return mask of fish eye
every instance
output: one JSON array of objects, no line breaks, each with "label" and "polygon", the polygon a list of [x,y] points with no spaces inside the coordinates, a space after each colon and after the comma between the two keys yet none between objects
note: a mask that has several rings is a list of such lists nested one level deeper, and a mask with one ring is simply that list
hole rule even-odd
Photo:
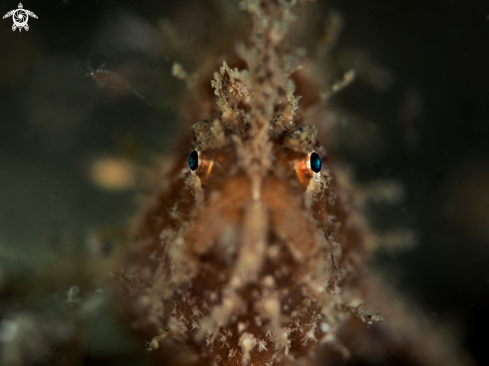
[{"label": "fish eye", "polygon": [[188,163],[189,161],[189,166],[192,171],[194,171],[198,168],[199,164],[199,155],[197,151],[198,150],[193,150],[189,156]]},{"label": "fish eye", "polygon": [[310,165],[311,170],[316,173],[319,173],[322,167],[322,163],[321,159],[317,153],[313,152],[310,155],[309,163]]}]

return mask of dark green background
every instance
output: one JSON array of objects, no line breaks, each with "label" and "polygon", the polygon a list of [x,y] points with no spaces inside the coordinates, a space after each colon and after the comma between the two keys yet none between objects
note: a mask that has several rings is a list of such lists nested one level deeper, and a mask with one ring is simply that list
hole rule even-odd
[{"label": "dark green background", "polygon": [[[12,19],[0,20],[0,274],[0,321],[15,313],[45,314],[45,307],[60,305],[70,285],[79,285],[86,299],[91,296],[82,253],[88,232],[128,221],[138,205],[137,191],[105,192],[92,185],[87,174],[89,163],[98,156],[127,154],[126,145],[132,146],[132,158],[139,164],[150,164],[155,155],[169,147],[183,127],[178,124],[178,98],[184,91],[183,83],[171,77],[171,64],[180,60],[173,50],[158,46],[158,25],[164,18],[174,19],[183,35],[211,51],[213,46],[204,34],[214,8],[205,2],[139,1],[30,1],[22,4],[40,18],[29,20],[30,32],[11,32]],[[398,227],[414,229],[420,241],[413,251],[386,250],[374,260],[401,292],[415,299],[427,315],[450,326],[463,345],[481,366],[489,363],[487,348],[489,269],[489,113],[489,5],[483,1],[336,1],[314,4],[316,14],[326,14],[331,7],[340,11],[346,22],[337,49],[355,50],[357,55],[365,55],[391,77],[390,88],[379,88],[360,80],[331,100],[339,109],[346,110],[366,121],[364,126],[354,123],[342,125],[340,135],[362,143],[338,143],[340,157],[354,169],[356,179],[363,184],[382,179],[399,181],[405,186],[405,199],[398,205],[372,204],[369,220],[380,231]],[[98,334],[100,340],[90,342],[84,364],[118,364],[127,338],[109,344],[111,321],[100,321],[93,313],[84,326],[87,334]],[[126,71],[134,87],[154,105],[152,109],[130,93],[120,94],[98,89],[92,79],[85,78],[87,58],[94,68],[106,62],[110,69]],[[403,122],[403,106],[413,95],[421,106],[410,129]],[[65,276],[44,274],[62,262],[70,269]],[[18,7],[17,1],[1,1],[1,14]],[[343,67],[356,66],[353,56]],[[110,302],[102,311],[110,314]]]}]

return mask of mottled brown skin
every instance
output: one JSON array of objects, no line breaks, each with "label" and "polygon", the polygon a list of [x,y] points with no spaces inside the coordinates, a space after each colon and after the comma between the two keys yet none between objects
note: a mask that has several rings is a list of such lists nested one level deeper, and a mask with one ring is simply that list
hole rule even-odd
[{"label": "mottled brown skin", "polygon": [[[238,49],[240,70],[228,68],[226,62],[215,75],[211,89],[202,83],[202,74],[196,74],[184,108],[193,117],[192,133],[167,157],[153,181],[150,193],[133,226],[131,243],[125,254],[119,278],[124,281],[123,304],[131,327],[143,334],[155,356],[171,365],[315,365],[358,364],[374,359],[383,364],[404,360],[410,365],[451,364],[441,350],[434,363],[425,363],[412,354],[420,346],[420,355],[428,354],[412,334],[403,338],[402,319],[389,328],[371,323],[382,319],[373,311],[364,311],[361,303],[378,304],[389,313],[394,300],[380,301],[384,294],[366,269],[367,250],[365,240],[367,232],[353,210],[348,188],[329,166],[327,152],[316,140],[317,131],[313,121],[307,120],[308,108],[328,108],[317,98],[310,97],[304,110],[299,109],[290,77],[301,60],[297,57],[285,58],[289,50],[282,40],[294,9],[290,4],[264,1],[245,2],[254,22],[248,47]],[[323,167],[318,174],[311,170],[309,156],[314,151],[322,157]],[[188,154],[194,149],[199,152],[199,167],[193,172],[187,164]],[[393,317],[410,318],[402,307],[392,311]],[[307,90],[307,78],[303,75],[294,79]],[[315,79],[311,89],[316,91],[318,83]]]}]

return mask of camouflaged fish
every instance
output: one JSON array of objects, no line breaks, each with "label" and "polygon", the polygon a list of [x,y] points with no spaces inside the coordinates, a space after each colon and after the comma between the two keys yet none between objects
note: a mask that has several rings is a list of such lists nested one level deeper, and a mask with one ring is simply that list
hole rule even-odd
[{"label": "camouflaged fish", "polygon": [[191,132],[166,158],[134,223],[130,243],[115,277],[123,281],[120,302],[129,325],[146,344],[157,364],[173,365],[254,366],[277,365],[457,365],[459,359],[452,354],[452,350],[420,316],[414,314],[368,270],[367,263],[370,251],[367,241],[369,235],[349,196],[351,188],[328,155],[328,150],[317,141],[319,123],[329,115],[328,96],[352,80],[353,72],[346,74],[343,80],[328,88],[300,49],[289,46],[284,40],[296,16],[297,1],[248,0],[240,3],[250,16],[250,34],[247,42],[239,43],[212,76],[206,63],[191,79],[178,64],[173,73],[188,80],[189,92],[182,109],[193,122]]}]

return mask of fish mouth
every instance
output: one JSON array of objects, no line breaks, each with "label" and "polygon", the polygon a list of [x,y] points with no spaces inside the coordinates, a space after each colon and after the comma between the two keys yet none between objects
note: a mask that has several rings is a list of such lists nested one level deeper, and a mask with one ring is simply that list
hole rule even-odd
[{"label": "fish mouth", "polygon": [[[253,199],[251,184],[245,175],[226,179],[219,193],[207,198],[205,206],[195,208],[198,212],[190,226],[179,253],[173,250],[173,281],[183,284],[172,298],[176,318],[188,313],[196,325],[195,340],[214,344],[215,352],[221,352],[221,340],[231,333],[230,344],[237,350],[244,334],[263,343],[264,350],[255,349],[251,353],[251,358],[261,356],[271,358],[280,347],[302,347],[302,333],[296,332],[283,340],[283,335],[300,324],[308,332],[313,329],[320,313],[320,307],[317,302],[317,285],[321,283],[324,289],[328,277],[327,246],[322,232],[308,210],[284,182],[276,178],[264,178],[259,199]],[[189,314],[189,301],[193,312],[199,314],[198,319]],[[198,299],[202,306],[188,299]],[[277,346],[270,340],[275,338]],[[275,335],[269,338],[269,331]]]},{"label": "fish mouth", "polygon": [[187,257],[194,263],[191,270],[195,276],[204,262],[205,268],[224,280],[220,281],[220,287],[227,282],[237,289],[249,284],[258,282],[265,277],[271,275],[283,263],[287,263],[305,276],[316,253],[325,243],[324,235],[306,207],[286,183],[276,178],[268,177],[264,179],[259,200],[253,198],[250,182],[245,175],[226,179],[221,186],[221,190],[207,196],[205,206],[201,208],[196,207],[198,214],[191,224],[185,240]]}]

